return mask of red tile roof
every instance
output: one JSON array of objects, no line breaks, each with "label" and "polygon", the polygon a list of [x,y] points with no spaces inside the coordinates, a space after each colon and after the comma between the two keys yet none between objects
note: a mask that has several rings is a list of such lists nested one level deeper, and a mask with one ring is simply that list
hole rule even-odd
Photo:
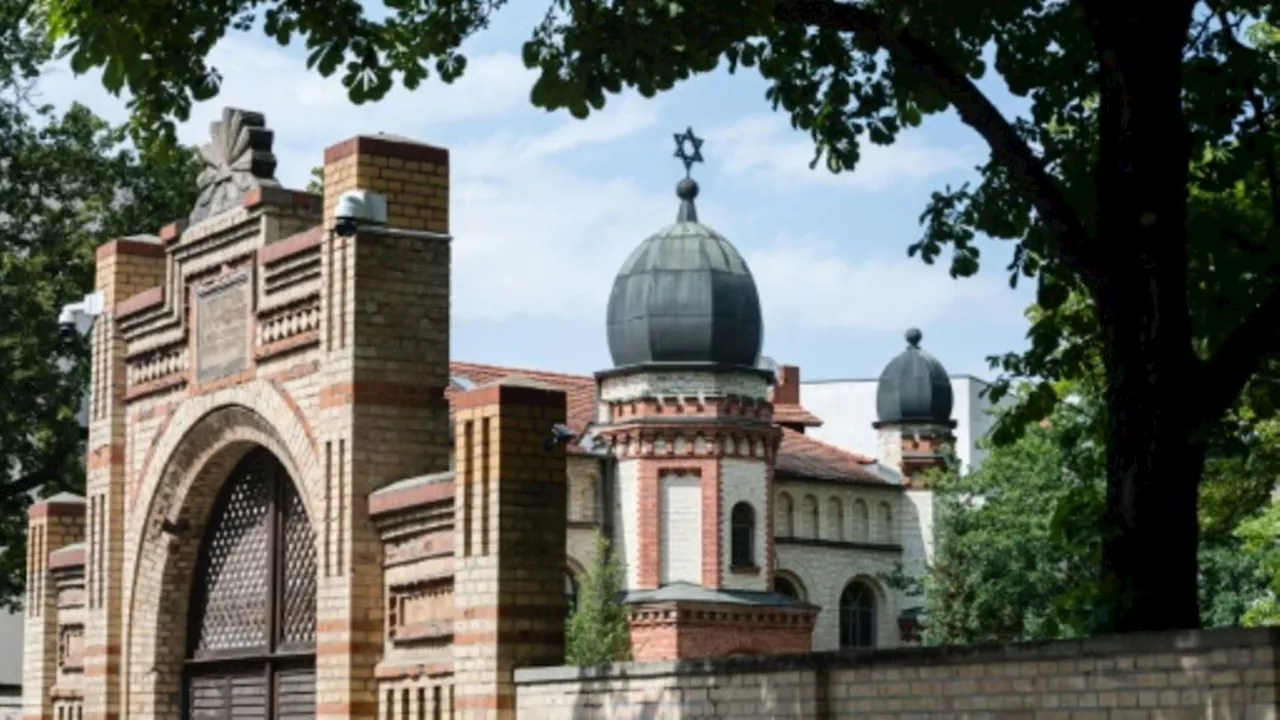
[{"label": "red tile roof", "polygon": [[791,429],[785,427],[774,472],[777,476],[827,480],[854,480],[867,482],[886,483],[886,479],[874,470],[875,458],[842,449]]},{"label": "red tile roof", "polygon": [[800,405],[796,404],[777,404],[774,408],[773,416],[776,423],[782,425],[799,425],[807,427],[817,427],[823,424],[819,418]]},{"label": "red tile roof", "polygon": [[[806,479],[835,480],[850,480],[866,482],[887,482],[871,466],[875,459],[827,444],[785,427],[775,470],[779,476]],[[454,361],[451,365],[451,374],[455,380],[445,392],[450,399],[463,388],[458,384],[468,380],[477,385],[488,384],[505,378],[516,377],[532,380],[564,390],[567,396],[567,423],[575,433],[582,433],[595,416],[596,402],[596,382],[594,377],[538,370]],[[777,422],[789,424],[819,425],[822,421],[798,405],[783,405],[774,409]],[[777,417],[779,407],[783,409],[782,417]]]}]

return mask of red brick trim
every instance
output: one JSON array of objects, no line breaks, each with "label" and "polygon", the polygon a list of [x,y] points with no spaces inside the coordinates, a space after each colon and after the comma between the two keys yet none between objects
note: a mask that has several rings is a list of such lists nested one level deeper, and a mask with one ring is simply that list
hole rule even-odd
[{"label": "red brick trim", "polygon": [[495,405],[513,405],[535,407],[564,408],[566,404],[566,393],[561,389],[542,388],[516,384],[499,383],[480,387],[475,389],[454,394],[451,403],[455,411]]},{"label": "red brick trim", "polygon": [[96,260],[100,262],[117,254],[159,258],[164,258],[166,251],[164,245],[160,244],[120,238],[111,240],[99,246],[96,251]]},{"label": "red brick trim", "polygon": [[71,568],[84,566],[85,562],[85,551],[84,547],[67,547],[51,552],[48,557],[48,567],[50,570]]},{"label": "red brick trim", "polygon": [[446,641],[451,640],[454,631],[452,618],[404,625],[398,628],[393,628],[390,632],[392,639],[399,645],[417,642],[438,641]]},{"label": "red brick trim", "polygon": [[308,331],[268,344],[260,346],[256,352],[256,360],[262,360],[315,346],[320,342],[320,334],[318,329]]},{"label": "red brick trim", "polygon": [[324,234],[322,226],[316,226],[309,229],[265,245],[258,252],[258,261],[260,265],[268,265],[288,258],[319,246],[323,240]]},{"label": "red brick trim", "polygon": [[380,639],[374,640],[356,640],[346,639],[344,640],[333,640],[325,642],[317,642],[315,646],[315,652],[318,660],[326,656],[334,657],[363,656],[374,657],[380,654],[384,649],[384,644]]},{"label": "red brick trim", "polygon": [[311,449],[312,453],[318,455],[319,451],[319,445],[309,421],[307,417],[291,394],[279,380],[269,380],[270,384],[279,394],[303,430]]},{"label": "red brick trim", "polygon": [[109,444],[96,447],[89,450],[86,462],[86,470],[91,471],[106,468],[123,463],[125,458],[125,449],[123,444]]},{"label": "red brick trim", "polygon": [[295,364],[285,369],[272,374],[264,375],[265,379],[275,384],[292,381],[313,374],[319,370],[319,360],[311,360]]},{"label": "red brick trim", "polygon": [[757,419],[768,422],[772,419],[773,405],[766,401],[748,401],[735,397],[702,398],[692,397],[657,398],[647,397],[609,403],[612,417],[621,425],[624,419],[639,418],[659,418],[663,417],[742,418]]},{"label": "red brick trim", "polygon": [[[189,389],[188,396],[193,397],[209,393],[246,382],[256,377],[256,365],[251,361],[249,367],[241,372],[226,376],[200,384],[194,382],[196,372],[194,362],[189,373],[192,382],[188,383]],[[191,343],[194,347],[194,338]]]},{"label": "red brick trim", "polygon": [[177,371],[166,376],[130,387],[126,392],[124,398],[126,402],[131,402],[144,397],[184,386],[188,381],[188,375],[186,371]]},{"label": "red brick trim", "polygon": [[[349,703],[318,703],[316,707],[316,717],[371,718],[380,718],[378,700]],[[333,693],[334,689],[328,689],[327,693]]]},{"label": "red brick trim", "polygon": [[452,482],[435,482],[412,487],[384,494],[374,496],[370,498],[368,513],[372,516],[403,510],[449,499],[454,496],[454,487]]},{"label": "red brick trim", "polygon": [[319,213],[323,201],[320,196],[302,191],[292,190],[279,187],[258,185],[252,188],[245,194],[242,200],[242,206],[246,208],[252,208],[263,205],[299,208]]},{"label": "red brick trim", "polygon": [[329,165],[353,154],[375,156],[449,167],[449,153],[447,149],[412,141],[394,140],[389,138],[372,136],[357,136],[326,148],[324,155],[324,164]]},{"label": "red brick trim", "polygon": [[382,661],[375,669],[375,677],[380,680],[393,680],[448,676],[453,674],[453,662],[449,661],[426,663],[407,661]]},{"label": "red brick trim", "polygon": [[163,304],[164,300],[164,286],[156,286],[133,295],[117,303],[115,309],[116,318],[120,319]]},{"label": "red brick trim", "polygon": [[329,633],[371,632],[380,634],[383,629],[382,621],[363,617],[344,618],[321,620],[317,620],[316,632],[318,636]]},{"label": "red brick trim", "polygon": [[445,402],[444,388],[437,386],[428,386],[372,381],[338,383],[323,387],[319,391],[318,402],[320,410],[356,404],[368,406],[429,408]]},{"label": "red brick trim", "polygon": [[173,221],[159,229],[158,236],[164,244],[169,244],[179,239],[182,233],[188,226],[188,220],[184,218]]},{"label": "red brick trim", "polygon": [[[678,459],[646,459],[637,462],[637,541],[639,560],[637,583],[640,588],[657,587],[660,581],[661,545],[661,476],[666,473],[691,473],[699,477],[703,503],[702,514],[702,550],[703,584],[709,587],[719,587],[719,546],[718,517],[720,464],[718,458]],[[707,506],[709,493],[717,507],[713,517],[708,517]],[[708,521],[714,521],[714,538],[708,543]],[[707,556],[713,550],[715,561],[708,567]]]}]

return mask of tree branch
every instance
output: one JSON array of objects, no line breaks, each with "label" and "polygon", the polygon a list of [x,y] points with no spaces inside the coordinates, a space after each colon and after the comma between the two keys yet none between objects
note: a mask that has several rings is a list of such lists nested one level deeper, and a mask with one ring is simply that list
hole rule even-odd
[{"label": "tree branch", "polygon": [[[1265,147],[1261,152],[1267,177],[1272,209],[1273,226],[1280,227],[1280,171],[1277,167],[1273,144],[1269,136],[1271,131],[1270,120],[1275,108],[1268,112],[1266,104],[1251,79],[1245,77],[1244,82],[1245,100],[1254,111],[1254,121],[1259,131],[1265,136]],[[1237,37],[1238,31],[1225,10],[1213,3],[1208,4],[1222,28],[1222,36],[1225,42],[1233,47],[1236,52],[1246,53],[1255,51],[1241,43]],[[1257,151],[1257,139],[1250,134],[1244,141],[1250,150]]]},{"label": "tree branch", "polygon": [[1102,269],[1092,249],[1089,233],[1055,181],[1047,172],[1042,161],[980,89],[965,75],[956,69],[927,42],[914,36],[907,27],[894,30],[882,16],[864,7],[834,0],[782,0],[775,9],[775,17],[781,20],[801,23],[810,26],[857,34],[870,38],[896,60],[914,68],[929,80],[958,113],[962,121],[986,140],[994,157],[1025,189],[1042,219],[1055,232],[1057,257],[1088,283],[1093,284],[1101,279]]},{"label": "tree branch", "polygon": [[68,453],[61,447],[53,449],[44,464],[36,470],[0,485],[0,505],[6,504],[19,495],[27,494],[56,479],[60,476]]},{"label": "tree branch", "polygon": [[[1264,360],[1273,356],[1280,356],[1280,326],[1275,322],[1280,313],[1280,281],[1274,281],[1269,293],[1246,315],[1244,319],[1222,344],[1214,355],[1202,367],[1204,381],[1194,394],[1199,398],[1196,415],[1193,420],[1202,428],[1218,421],[1249,381],[1259,370]],[[1265,273],[1264,277],[1280,278],[1280,263],[1276,263]]]}]

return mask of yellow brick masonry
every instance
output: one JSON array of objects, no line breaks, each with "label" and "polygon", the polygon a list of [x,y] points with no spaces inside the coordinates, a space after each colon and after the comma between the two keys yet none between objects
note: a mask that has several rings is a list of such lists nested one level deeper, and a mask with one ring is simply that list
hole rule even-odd
[{"label": "yellow brick masonry", "polygon": [[[448,409],[442,393],[448,381],[450,252],[447,240],[365,232],[346,238],[327,233],[322,246],[322,286],[321,357],[315,422],[326,502],[322,512],[320,574],[317,591],[317,716],[322,719],[374,717],[377,709],[375,666],[381,653],[384,614],[381,542],[368,517],[368,494],[393,481],[448,469]],[[391,229],[447,232],[448,152],[400,139],[358,137],[330,147],[325,152],[325,223],[331,228],[333,208],[341,192],[357,187],[387,194]],[[407,176],[389,174],[393,159]],[[414,170],[404,170],[405,158],[413,158]]]},{"label": "yellow brick masonry", "polygon": [[622,665],[604,669],[553,668],[517,671],[519,720],[669,718],[791,718],[798,720],[852,717],[884,720],[1274,720],[1277,715],[1277,650],[1280,634],[1276,629],[1204,631],[1092,638],[1079,641],[962,648],[932,648],[784,657]]},{"label": "yellow brick masonry", "polygon": [[118,676],[122,631],[122,583],[126,479],[124,461],[126,440],[125,343],[114,321],[116,303],[163,282],[166,261],[161,245],[129,240],[114,240],[98,249],[95,288],[104,295],[104,312],[95,324],[92,339],[93,355],[86,483],[87,507],[84,702],[85,720],[114,720],[120,717],[120,685]]},{"label": "yellow brick masonry", "polygon": [[61,498],[54,501],[42,501],[31,508],[28,527],[27,593],[24,611],[23,678],[22,720],[41,720],[52,717],[53,707],[50,691],[57,680],[57,654],[58,632],[57,590],[48,570],[48,554],[68,545],[82,541],[84,536],[84,503],[82,499]]},{"label": "yellow brick masonry", "polygon": [[561,391],[516,384],[497,384],[463,393],[454,398],[456,450],[454,519],[455,623],[453,646],[456,720],[512,720],[515,716],[515,688],[511,681],[514,668],[560,663],[563,659],[566,460],[563,446],[549,451],[542,446],[553,424],[565,422],[565,395]]}]

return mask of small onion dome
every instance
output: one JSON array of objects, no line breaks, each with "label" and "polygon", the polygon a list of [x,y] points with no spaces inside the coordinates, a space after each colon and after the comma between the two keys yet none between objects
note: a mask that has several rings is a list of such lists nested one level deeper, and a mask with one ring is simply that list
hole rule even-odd
[{"label": "small onion dome", "polygon": [[879,379],[877,390],[877,402],[878,424],[898,423],[902,422],[948,424],[952,421],[953,391],[948,373],[939,361],[919,347],[922,335],[918,329],[912,328],[906,332],[907,348],[886,366]]},{"label": "small onion dome", "polygon": [[713,229],[698,222],[694,202],[699,190],[696,182],[686,177],[676,188],[681,204],[676,222],[644,241],[626,260],[614,281],[607,310],[608,342],[614,365],[619,368],[657,363],[720,364],[756,368],[763,340],[763,325],[757,287],[745,261],[729,241]]}]

